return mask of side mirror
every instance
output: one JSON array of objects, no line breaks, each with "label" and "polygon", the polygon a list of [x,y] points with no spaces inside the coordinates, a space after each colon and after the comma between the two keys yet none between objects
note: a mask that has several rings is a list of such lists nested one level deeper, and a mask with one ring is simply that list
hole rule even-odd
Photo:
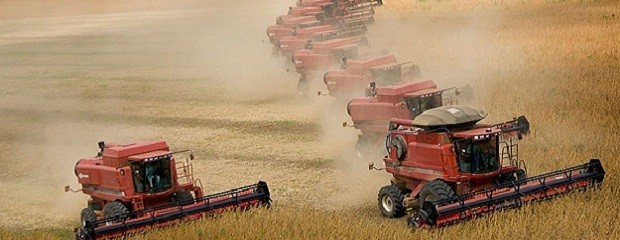
[{"label": "side mirror", "polygon": [[368,165],[368,170],[375,170],[380,171],[386,168],[377,168],[374,166],[374,162],[369,162]]},{"label": "side mirror", "polygon": [[194,156],[193,152],[191,153],[190,153],[189,157],[190,155],[190,160],[194,160],[195,157]]}]

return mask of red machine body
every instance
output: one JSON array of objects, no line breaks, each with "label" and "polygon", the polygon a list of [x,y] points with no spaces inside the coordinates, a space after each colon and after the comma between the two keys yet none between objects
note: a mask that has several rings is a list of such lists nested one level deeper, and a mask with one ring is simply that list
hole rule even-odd
[{"label": "red machine body", "polygon": [[[385,170],[393,176],[390,184],[381,188],[378,195],[378,205],[383,215],[392,218],[404,216],[410,210],[415,213],[407,220],[410,225],[424,228],[445,226],[474,218],[490,212],[520,207],[527,203],[546,200],[578,190],[582,190],[599,185],[603,181],[605,172],[599,160],[594,158],[588,163],[531,177],[526,177],[525,162],[519,159],[519,149],[517,141],[529,132],[529,122],[523,115],[510,121],[496,124],[475,124],[487,114],[467,106],[454,105],[427,110],[415,119],[392,119],[389,133],[386,140],[388,155],[384,157]],[[368,169],[377,169],[371,163]]]},{"label": "red machine body", "polygon": [[299,0],[296,2],[296,6],[306,6],[304,7],[313,6],[321,6],[333,4],[334,0]]},{"label": "red machine body", "polygon": [[[179,177],[176,160],[173,158],[168,146],[164,141],[157,141],[124,145],[108,145],[104,147],[101,155],[94,158],[81,159],[76,165],[75,169],[76,175],[84,193],[91,196],[90,205],[96,206],[95,209],[102,209],[108,202],[118,201],[124,203],[134,211],[137,211],[170,203],[174,193],[183,192],[193,192],[195,197],[202,197],[203,193],[200,187],[194,185],[192,173],[184,170]],[[137,180],[134,185],[134,179],[146,177],[144,170],[139,168],[145,164],[160,169],[159,181],[166,181],[167,189],[156,190],[143,183],[141,186]]]},{"label": "red machine body", "polygon": [[348,28],[355,26],[361,27],[366,24],[374,21],[374,10],[372,7],[378,2],[374,1],[318,1],[308,2],[303,5],[299,5],[295,7],[290,7],[287,15],[281,15],[276,18],[276,25],[269,26],[266,31],[271,43],[276,44],[276,47],[280,45],[279,40],[284,37],[289,36],[294,36],[296,31],[305,28],[322,25],[333,25],[334,29]]},{"label": "red machine body", "polygon": [[[384,138],[388,131],[388,126],[391,118],[413,119],[424,111],[430,109],[446,105],[451,105],[457,103],[456,96],[458,92],[455,88],[443,89],[438,89],[436,84],[431,80],[416,82],[404,82],[386,86],[382,86],[376,87],[371,83],[367,96],[354,98],[347,105],[347,112],[351,117],[353,123],[353,127],[361,131],[355,149],[358,157],[363,158],[368,155],[376,155],[380,153],[383,145]],[[453,95],[448,94],[444,95],[445,91],[455,90]]]},{"label": "red machine body", "polygon": [[289,15],[295,17],[306,16],[310,16],[319,14],[323,13],[323,6],[329,5],[332,3],[326,3],[324,4],[320,4],[309,6],[297,6],[289,8],[288,16]]},{"label": "red machine body", "polygon": [[347,60],[345,69],[335,70],[328,71],[324,76],[323,80],[329,92],[329,95],[335,97],[346,97],[354,94],[358,94],[364,90],[369,88],[369,83],[374,82],[380,86],[415,80],[413,78],[419,75],[419,70],[417,66],[409,62],[405,63],[398,63],[394,55],[380,55],[367,57],[361,59]]},{"label": "red machine body", "polygon": [[311,48],[312,49],[305,49],[296,51],[292,56],[292,61],[299,73],[303,75],[309,72],[316,71],[325,70],[330,67],[335,65],[340,62],[342,58],[353,59],[358,56],[359,46],[367,43],[367,39],[364,37],[350,37],[346,38],[341,38],[329,40],[321,42],[313,42]]},{"label": "red machine body", "polygon": [[279,41],[277,45],[284,56],[285,55],[289,55],[298,50],[304,49],[309,40],[313,39],[314,35],[328,32],[332,32],[336,30],[332,24],[328,24],[326,25],[322,25],[311,27],[306,28],[298,29],[290,36],[282,37]]},{"label": "red machine body", "polygon": [[[297,93],[303,96],[309,93],[312,83],[321,77],[327,69],[340,61],[343,57],[356,58],[359,45],[368,45],[367,40],[363,35],[367,32],[366,25],[374,22],[374,6],[382,5],[382,1],[378,0],[299,0],[296,7],[290,7],[287,15],[277,17],[276,24],[267,28],[267,33],[271,43],[275,45],[275,50],[290,58],[300,76],[297,88]],[[286,23],[302,17],[315,17],[311,20],[305,19],[304,21],[291,24]],[[362,44],[357,41],[339,44],[338,42],[347,42],[353,38],[361,39]],[[321,45],[329,46],[327,51],[321,50]],[[313,48],[319,48],[318,52]]]},{"label": "red machine body", "polygon": [[322,6],[334,4],[338,4],[346,6],[362,6],[367,5],[376,6],[381,5],[383,4],[381,0],[299,0],[296,2],[296,6]]},{"label": "red machine body", "polygon": [[298,29],[320,25],[322,23],[314,16],[306,16],[294,17],[290,15],[277,16],[276,25],[268,26],[266,32],[268,37],[271,43],[276,44],[280,39],[284,37],[293,35],[293,29],[296,28]]},{"label": "red machine body", "polygon": [[[393,174],[393,181],[396,185],[401,184],[410,191],[410,196],[417,196],[425,183],[438,179],[442,180],[452,187],[456,194],[460,195],[490,187],[499,181],[498,177],[512,175],[519,169],[516,161],[510,159],[515,153],[500,155],[500,149],[505,153],[509,153],[509,148],[516,149],[516,143],[509,146],[503,146],[503,149],[497,148],[493,149],[494,162],[490,162],[485,166],[480,163],[481,170],[464,169],[463,162],[469,160],[463,155],[457,156],[463,152],[457,150],[467,150],[464,144],[460,145],[456,142],[473,142],[477,144],[483,141],[487,144],[498,146],[505,139],[500,139],[505,133],[497,126],[480,124],[460,130],[454,130],[449,132],[439,131],[427,131],[417,128],[391,131],[388,137],[394,145],[390,147],[388,157],[384,159],[386,171]],[[402,138],[406,144],[406,154],[400,157],[395,149],[397,138]],[[412,122],[410,119],[399,123]],[[399,125],[397,120],[393,122]],[[407,124],[412,128],[412,124]]]},{"label": "red machine body", "polygon": [[[193,177],[193,168],[190,162],[194,154],[184,161],[178,162],[174,155],[189,151],[171,152],[165,141],[153,141],[122,145],[99,143],[100,151],[96,157],[79,160],[75,167],[75,173],[82,187],[81,191],[91,197],[88,201],[88,207],[82,210],[81,217],[82,226],[76,232],[76,239],[95,239],[113,237],[157,227],[166,226],[182,220],[199,218],[208,214],[214,214],[230,209],[244,208],[252,206],[268,206],[270,202],[268,185],[263,182],[206,196],[197,184],[201,182]],[[67,186],[66,191],[72,190]]]},{"label": "red machine body", "polygon": [[465,194],[526,177],[524,162],[519,161],[517,140],[529,132],[529,121],[523,116],[508,122],[490,125],[476,123],[487,115],[483,112],[463,105],[452,105],[427,110],[415,120],[405,119],[392,119],[390,125],[391,130],[387,136],[386,143],[388,154],[384,159],[385,170],[393,176],[390,185],[381,189],[379,196],[379,205],[385,216],[396,217],[404,215],[405,208],[420,208],[425,201],[433,201]]},{"label": "red machine body", "polygon": [[366,26],[354,26],[335,28],[332,24],[324,25],[299,29],[295,30],[292,36],[282,37],[277,45],[282,55],[289,56],[299,50],[310,48],[314,42],[321,42],[334,39],[358,36],[364,35],[367,31]]}]

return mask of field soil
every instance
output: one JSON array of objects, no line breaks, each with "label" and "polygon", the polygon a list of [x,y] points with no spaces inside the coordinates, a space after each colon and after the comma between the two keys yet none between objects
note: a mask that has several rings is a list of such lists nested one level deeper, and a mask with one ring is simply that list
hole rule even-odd
[{"label": "field soil", "polygon": [[[616,1],[389,1],[377,9],[376,22],[368,28],[372,50],[388,50],[403,62],[412,61],[420,66],[424,78],[435,80],[442,87],[471,85],[476,95],[472,104],[490,113],[485,122],[505,121],[525,114],[532,124],[531,133],[521,142],[519,156],[527,161],[530,176],[582,163],[592,158],[600,158],[608,174],[600,190],[577,193],[549,202],[532,205],[439,230],[424,231],[407,229],[404,219],[383,219],[376,205],[377,190],[390,182],[388,173],[367,170],[367,160],[357,159],[352,151],[358,133],[352,128],[341,127],[346,120],[345,103],[323,96],[300,97],[294,94],[298,77],[286,59],[273,53],[264,30],[295,1],[291,0],[253,1],[182,1],[171,3],[156,1],[0,1],[0,195],[0,238],[70,238],[72,228],[79,226],[79,214],[88,197],[80,193],[63,193],[64,185],[77,186],[73,168],[77,160],[97,154],[97,142],[125,143],[163,139],[175,150],[192,149],[196,156],[194,172],[209,193],[265,180],[269,183],[274,202],[273,209],[231,214],[138,236],[146,239],[182,238],[368,239],[405,237],[455,239],[463,238],[498,239],[518,238],[619,239],[618,217],[620,136],[615,131],[620,128],[618,100],[620,89],[620,3]],[[379,164],[382,159],[370,159]]]}]

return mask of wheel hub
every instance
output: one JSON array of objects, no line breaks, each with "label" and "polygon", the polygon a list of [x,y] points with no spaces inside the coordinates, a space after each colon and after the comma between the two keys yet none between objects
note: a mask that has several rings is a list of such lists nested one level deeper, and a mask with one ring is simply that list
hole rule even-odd
[{"label": "wheel hub", "polygon": [[394,208],[394,204],[392,200],[389,196],[386,195],[382,197],[382,207],[388,212],[392,212]]}]

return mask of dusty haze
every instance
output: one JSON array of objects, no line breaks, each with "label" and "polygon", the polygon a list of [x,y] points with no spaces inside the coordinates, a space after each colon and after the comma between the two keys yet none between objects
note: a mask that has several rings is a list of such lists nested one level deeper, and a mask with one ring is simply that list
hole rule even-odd
[{"label": "dusty haze", "polygon": [[[264,30],[295,1],[182,1],[171,3],[156,1],[27,1],[0,1],[0,185],[0,237],[4,228],[36,228],[57,227],[68,230],[78,225],[79,211],[85,206],[86,196],[61,192],[64,185],[77,186],[72,167],[78,159],[95,155],[99,140],[121,143],[165,138],[174,150],[192,149],[196,152],[195,174],[201,178],[207,193],[265,180],[270,184],[276,209],[329,210],[322,221],[291,219],[274,210],[274,221],[310,226],[309,232],[322,234],[330,219],[339,223],[331,231],[347,230],[349,234],[328,236],[366,236],[370,239],[384,238],[388,234],[411,234],[402,221],[382,219],[375,205],[378,188],[389,183],[390,176],[383,172],[367,172],[367,161],[354,158],[353,147],[358,132],[340,125],[348,119],[342,102],[326,97],[299,98],[294,95],[297,75],[286,71],[288,59],[273,55]],[[505,1],[501,3],[481,1],[388,1],[377,10],[376,23],[368,29],[372,50],[387,49],[401,61],[412,61],[420,66],[423,77],[434,80],[442,87],[473,85],[477,99],[473,103],[491,113],[486,121],[503,121],[525,113],[532,123],[532,132],[523,144],[522,157],[528,160],[529,171],[534,174],[585,162],[590,157],[600,157],[609,173],[617,172],[618,166],[613,160],[619,153],[617,134],[612,134],[618,125],[615,103],[619,89],[618,52],[619,15],[617,3],[603,1],[599,3],[532,1]],[[484,219],[441,231],[414,232],[420,238],[458,238],[464,234],[485,238],[504,237],[563,236],[579,229],[615,233],[599,220],[611,223],[617,218],[617,188],[608,188],[619,181],[615,174],[608,174],[609,185],[591,197],[568,198],[520,212],[515,211],[493,221],[499,228],[488,228]],[[377,231],[378,226],[388,227],[395,232]],[[230,228],[212,228],[221,232],[230,232]],[[341,211],[354,213],[341,218]],[[284,224],[269,229],[287,229]],[[358,227],[370,235],[359,235]],[[551,226],[538,232],[530,229]],[[583,214],[584,205],[592,214]]]},{"label": "dusty haze", "polygon": [[[0,35],[0,80],[2,84],[0,107],[2,113],[0,131],[3,137],[0,146],[2,170],[0,191],[4,197],[0,201],[1,225],[23,227],[63,226],[76,221],[87,197],[82,194],[67,194],[62,192],[63,185],[76,185],[72,167],[79,158],[95,156],[97,140],[121,143],[158,139],[168,139],[173,148],[187,148],[201,145],[198,140],[182,136],[186,130],[200,136],[211,134],[208,129],[174,130],[179,119],[196,112],[203,117],[221,120],[223,124],[232,119],[254,120],[256,113],[250,109],[239,112],[233,107],[220,106],[230,101],[240,104],[280,101],[287,102],[296,83],[287,79],[292,75],[286,72],[284,62],[270,60],[271,50],[264,41],[264,27],[274,22],[274,15],[286,8],[278,3],[255,5],[241,1],[183,1],[174,4],[155,1],[130,1],[96,2],[68,1],[3,1],[3,7],[0,11]],[[249,182],[222,185],[213,184],[213,191]],[[272,117],[269,112],[262,113],[265,120]],[[183,101],[197,105],[193,107],[183,106]],[[310,113],[306,118],[316,117]]]}]

